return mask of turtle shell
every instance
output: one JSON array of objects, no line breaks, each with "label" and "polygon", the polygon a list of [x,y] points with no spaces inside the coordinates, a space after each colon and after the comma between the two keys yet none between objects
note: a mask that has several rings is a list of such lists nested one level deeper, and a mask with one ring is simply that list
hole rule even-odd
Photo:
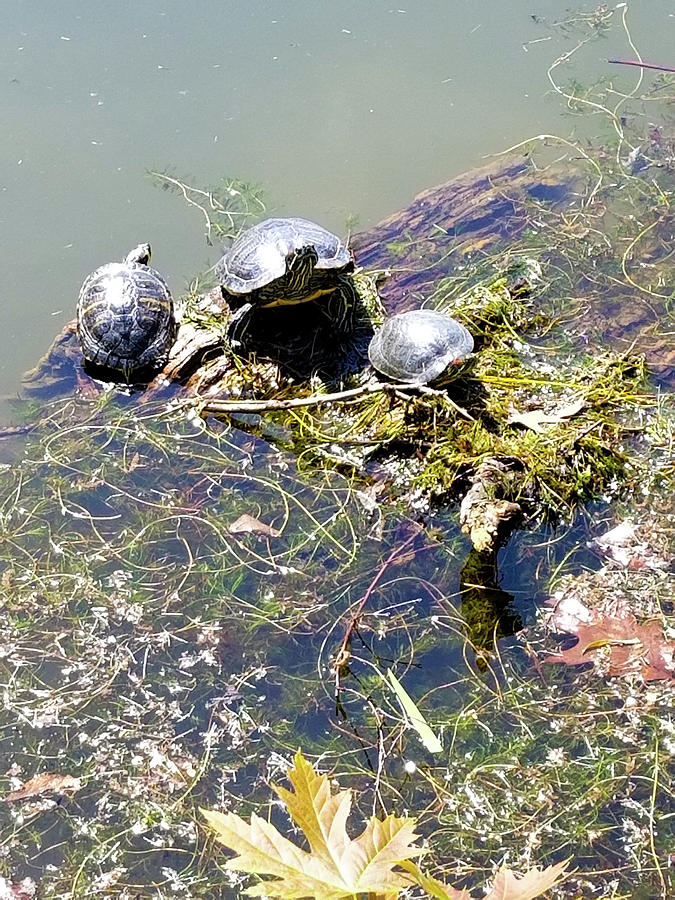
[{"label": "turtle shell", "polygon": [[176,334],[173,300],[164,279],[153,267],[136,262],[109,263],[98,268],[85,279],[80,291],[77,308],[77,330],[85,361],[91,364],[120,372],[126,377],[134,370],[160,368],[165,364]]},{"label": "turtle shell", "polygon": [[350,269],[353,263],[349,250],[339,237],[311,221],[297,217],[267,219],[242,232],[221,259],[216,268],[222,285],[227,292],[237,295],[251,294],[287,276],[289,271],[289,263],[298,253],[313,256],[311,268],[322,271],[338,273]]},{"label": "turtle shell", "polygon": [[387,319],[371,341],[367,352],[372,366],[385,376],[396,381],[423,384],[433,380],[439,376],[450,366],[467,358],[474,346],[473,337],[464,326],[448,315],[430,309],[420,309],[401,313]]}]

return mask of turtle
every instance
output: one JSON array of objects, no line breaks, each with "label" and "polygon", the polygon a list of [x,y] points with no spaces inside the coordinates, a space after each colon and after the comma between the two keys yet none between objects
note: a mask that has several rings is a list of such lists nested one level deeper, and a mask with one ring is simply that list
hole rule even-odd
[{"label": "turtle", "polygon": [[172,296],[162,276],[150,266],[151,248],[149,243],[141,243],[127,254],[123,262],[110,262],[96,269],[86,278],[80,290],[77,307],[77,331],[85,362],[93,366],[122,373],[127,382],[133,372],[155,370],[164,367],[176,336],[176,323]]},{"label": "turtle", "polygon": [[389,317],[375,334],[368,347],[368,356],[372,365],[380,373],[392,380],[416,384],[425,384],[437,378],[451,366],[467,359],[474,347],[473,337],[465,327],[447,314],[429,309],[415,309]]},{"label": "turtle", "polygon": [[342,276],[354,270],[354,264],[350,251],[340,238],[312,221],[298,217],[267,219],[243,231],[217,264],[216,269],[225,298],[235,311],[230,324],[230,338],[233,343],[244,334],[249,314],[255,309],[279,307],[320,300],[322,310],[341,332],[347,332],[351,329],[353,312],[350,291],[338,291],[343,281]]}]

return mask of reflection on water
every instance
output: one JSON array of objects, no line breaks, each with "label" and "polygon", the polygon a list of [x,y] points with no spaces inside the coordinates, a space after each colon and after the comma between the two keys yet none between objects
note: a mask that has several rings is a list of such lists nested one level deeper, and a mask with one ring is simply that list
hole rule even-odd
[{"label": "reflection on water", "polygon": [[469,553],[460,573],[461,613],[466,625],[468,639],[476,653],[477,664],[483,671],[487,666],[487,662],[499,639],[513,635],[523,627],[523,620],[513,608],[514,596],[501,588],[498,582],[496,553],[488,552],[480,553],[473,548]]}]

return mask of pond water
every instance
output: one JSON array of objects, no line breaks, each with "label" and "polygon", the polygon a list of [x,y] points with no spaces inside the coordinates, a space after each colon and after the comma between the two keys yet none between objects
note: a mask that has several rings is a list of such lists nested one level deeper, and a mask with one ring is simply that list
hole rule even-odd
[{"label": "pond water", "polygon": [[[520,870],[572,856],[582,873],[566,895],[664,897],[672,780],[661,763],[673,745],[665,688],[633,693],[538,661],[545,652],[536,614],[562,572],[601,567],[588,536],[613,520],[618,484],[567,519],[559,531],[535,518],[497,554],[477,554],[459,528],[455,497],[422,511],[382,488],[390,470],[374,454],[367,471],[329,453],[334,442],[358,453],[357,407],[315,418],[246,415],[206,421],[163,395],[70,390],[46,403],[36,392],[24,407],[12,401],[21,379],[72,315],[79,286],[86,272],[146,239],[177,297],[221,252],[206,241],[203,215],[147,177],[152,169],[207,187],[229,177],[261,185],[268,212],[307,215],[342,233],[360,230],[364,259],[392,258],[399,266],[382,290],[386,300],[425,271],[432,300],[452,300],[458,282],[518,241],[516,255],[535,254],[555,273],[541,332],[521,342],[509,321],[509,352],[540,364],[542,396],[581,378],[598,405],[564,457],[579,461],[579,483],[597,476],[580,443],[611,444],[611,388],[620,385],[622,453],[641,448],[662,463],[671,441],[636,367],[624,382],[600,351],[603,341],[624,350],[648,320],[652,348],[667,348],[665,273],[672,272],[672,237],[666,213],[649,218],[668,195],[673,155],[671,135],[651,147],[665,181],[613,169],[611,122],[579,117],[551,88],[545,70],[589,31],[588,16],[563,10],[559,2],[356,2],[307,3],[149,0],[144,4],[6,0],[1,34],[4,298],[0,306],[0,380],[7,418],[23,415],[36,429],[0,444],[0,789],[0,897],[238,897],[241,886],[205,835],[199,807],[264,814],[288,834],[288,820],[269,797],[297,747],[355,790],[356,819],[409,809],[457,884],[479,889],[503,857]],[[551,132],[581,141],[535,156],[539,164],[571,150],[570,163],[543,174],[530,195],[516,177],[468,196],[456,233],[438,228],[428,210],[409,227],[373,228],[419,191],[485,163],[485,157],[535,134]],[[671,65],[675,20],[671,0],[630,5],[631,37],[650,60]],[[594,39],[561,82],[587,86],[608,75],[607,57],[634,57],[617,11],[605,36]],[[385,678],[393,670],[443,740],[440,756],[422,743]],[[578,184],[590,182],[585,147],[607,166],[601,204],[568,217]],[[639,250],[649,275],[621,266],[621,252],[642,226],[621,227],[637,209],[654,226]],[[602,100],[609,106],[637,83],[637,70],[616,66]],[[485,403],[485,434],[499,441],[495,410]],[[414,438],[412,461],[444,448]],[[34,776],[47,773],[53,783],[26,789]],[[632,121],[644,133],[647,101]],[[653,596],[670,597],[657,572]],[[583,372],[563,367],[585,352]],[[485,218],[472,222],[472,196]],[[615,241],[603,245],[600,219]],[[405,426],[417,435],[414,406]],[[494,383],[513,369],[492,371]]]},{"label": "pond water", "polygon": [[[278,0],[197,0],[147,0],[140,11],[136,2],[5,0],[0,38],[0,101],[5,125],[0,140],[3,291],[0,306],[0,395],[15,394],[20,374],[38,358],[62,324],[71,319],[79,286],[86,273],[147,238],[154,246],[156,263],[178,295],[192,276],[217,261],[218,249],[207,247],[200,213],[154,187],[145,172],[155,168],[194,178],[201,187],[229,176],[261,184],[270,211],[307,215],[342,232],[348,217],[364,228],[408,202],[415,192],[482,164],[485,156],[542,131],[567,134],[575,127],[548,83],[545,71],[565,46],[554,22],[575,17],[555,0],[518,3],[428,0],[395,6],[389,0],[285,3]],[[631,3],[630,28],[645,57],[671,64],[675,18],[670,0]],[[583,69],[569,74],[589,83],[608,72],[606,57],[632,55],[619,27],[585,53]],[[635,70],[614,68],[612,75],[619,90],[635,83]]]}]

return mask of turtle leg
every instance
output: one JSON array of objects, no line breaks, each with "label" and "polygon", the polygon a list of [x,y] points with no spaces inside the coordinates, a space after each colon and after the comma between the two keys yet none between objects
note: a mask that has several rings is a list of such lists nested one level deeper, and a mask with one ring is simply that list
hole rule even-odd
[{"label": "turtle leg", "polygon": [[349,335],[354,331],[355,323],[355,314],[358,301],[358,295],[351,281],[346,279],[339,283],[331,293],[320,301],[322,311],[329,321],[341,335]]},{"label": "turtle leg", "polygon": [[244,338],[250,322],[250,315],[253,309],[253,303],[246,303],[235,311],[228,325],[228,329],[227,334],[229,343],[234,350],[240,350],[244,343]]}]

